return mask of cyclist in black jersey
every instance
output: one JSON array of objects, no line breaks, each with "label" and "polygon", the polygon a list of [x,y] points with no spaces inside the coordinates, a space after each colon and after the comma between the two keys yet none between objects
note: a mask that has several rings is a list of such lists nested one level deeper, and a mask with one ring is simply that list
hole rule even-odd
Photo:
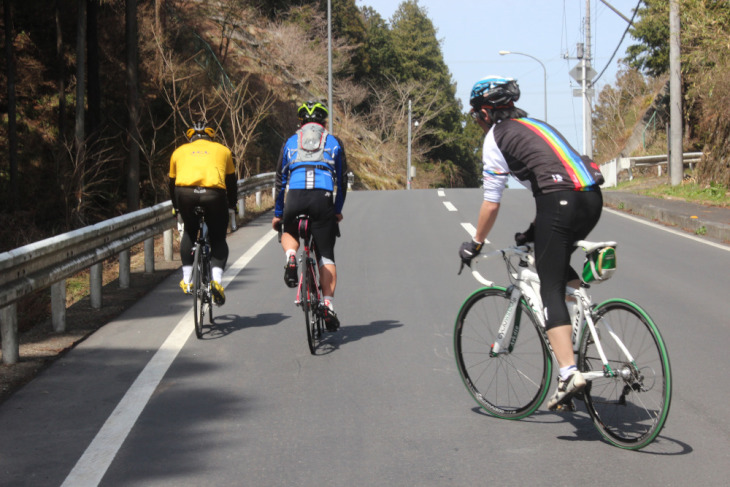
[{"label": "cyclist in black jersey", "polygon": [[476,233],[472,241],[463,243],[459,252],[463,263],[468,265],[479,252],[497,217],[502,194],[510,174],[531,190],[536,201],[536,217],[527,230],[514,235],[517,243],[535,242],[536,267],[541,283],[541,297],[544,305],[547,334],[560,367],[557,390],[548,403],[549,409],[554,410],[584,388],[586,381],[576,367],[572,344],[570,318],[565,299],[566,284],[576,287],[580,284],[578,274],[570,265],[570,257],[575,249],[574,242],[585,238],[599,220],[603,203],[599,185],[603,183],[603,178],[597,165],[587,157],[579,154],[556,129],[542,121],[527,117],[527,113],[514,105],[521,94],[516,80],[497,76],[489,76],[475,83],[470,96],[471,115],[486,134],[483,149],[483,178],[484,200],[480,209]]}]

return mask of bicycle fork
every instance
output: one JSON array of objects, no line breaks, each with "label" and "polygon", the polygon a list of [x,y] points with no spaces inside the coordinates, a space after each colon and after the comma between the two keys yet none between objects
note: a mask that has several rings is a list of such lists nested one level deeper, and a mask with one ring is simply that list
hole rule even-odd
[{"label": "bicycle fork", "polygon": [[[522,315],[522,311],[519,305],[522,294],[521,290],[515,286],[511,286],[507,291],[509,295],[509,303],[497,333],[497,337],[491,347],[490,356],[494,357],[500,354],[504,354],[511,353],[516,342],[521,322]],[[508,344],[505,348],[505,341],[509,335],[509,340]],[[512,332],[509,333],[510,327]]]}]

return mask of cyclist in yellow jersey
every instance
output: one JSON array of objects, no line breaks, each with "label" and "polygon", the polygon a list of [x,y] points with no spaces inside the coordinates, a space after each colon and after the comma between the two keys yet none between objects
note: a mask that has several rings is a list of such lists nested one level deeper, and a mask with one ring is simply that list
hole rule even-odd
[{"label": "cyclist in yellow jersey", "polygon": [[186,294],[191,292],[192,270],[193,261],[192,248],[198,232],[198,219],[194,213],[196,205],[204,208],[211,248],[212,290],[215,303],[221,306],[225,301],[225,294],[221,282],[229,251],[226,241],[229,208],[235,208],[237,199],[237,184],[231,151],[223,145],[214,141],[216,131],[204,122],[198,122],[186,131],[187,143],[177,148],[171,156],[169,174],[170,194],[175,214],[179,213],[184,223],[184,231],[180,247],[183,275],[180,286]]}]

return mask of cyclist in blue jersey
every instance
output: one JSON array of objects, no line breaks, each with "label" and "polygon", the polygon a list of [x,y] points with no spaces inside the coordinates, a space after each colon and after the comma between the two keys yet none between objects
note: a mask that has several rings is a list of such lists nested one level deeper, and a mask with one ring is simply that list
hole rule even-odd
[{"label": "cyclist in blue jersey", "polygon": [[536,204],[536,217],[527,230],[515,235],[516,244],[534,242],[537,273],[540,279],[547,334],[560,368],[557,390],[548,403],[548,409],[558,410],[586,386],[586,381],[576,367],[572,344],[570,316],[567,308],[565,290],[567,284],[576,287],[580,284],[578,274],[570,265],[570,257],[575,249],[574,242],[585,238],[598,222],[603,204],[600,188],[603,178],[597,165],[587,157],[579,154],[555,128],[542,121],[527,117],[527,113],[514,105],[521,94],[516,80],[497,76],[488,76],[478,81],[473,87],[470,98],[471,112],[473,118],[486,134],[483,147],[483,180],[484,198],[479,214],[476,233],[472,241],[463,243],[459,252],[463,263],[468,265],[479,252],[497,217],[502,194],[510,174],[533,191]]},{"label": "cyclist in blue jersey", "polygon": [[303,214],[309,215],[312,226],[312,232],[319,255],[320,282],[325,302],[325,324],[328,331],[336,331],[339,327],[339,320],[334,310],[334,298],[337,279],[334,251],[335,241],[338,234],[338,224],[343,218],[342,211],[346,195],[346,159],[344,147],[341,141],[327,131],[328,110],[321,102],[307,101],[298,108],[299,129],[283,145],[277,165],[275,195],[275,208],[271,226],[276,229],[283,224],[282,244],[286,257],[284,280],[289,287],[296,287],[298,283],[296,256],[299,246],[299,239],[296,216]]}]

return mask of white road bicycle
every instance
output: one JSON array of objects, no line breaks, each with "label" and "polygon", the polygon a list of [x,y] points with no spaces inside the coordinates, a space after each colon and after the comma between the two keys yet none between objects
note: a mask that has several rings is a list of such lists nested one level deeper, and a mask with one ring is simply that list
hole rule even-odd
[{"label": "white road bicycle", "polygon": [[[539,281],[535,268],[532,244],[496,250],[481,258],[503,256],[511,284],[505,288],[485,279],[475,270],[477,259],[473,262],[472,276],[486,286],[475,291],[463,302],[457,317],[454,332],[455,357],[460,375],[471,395],[486,412],[501,419],[522,419],[534,413],[542,404],[550,388],[554,355],[545,331]],[[579,289],[567,288],[567,293],[572,320],[572,334],[577,366],[589,383],[583,392],[575,397],[583,400],[590,416],[601,435],[611,444],[625,449],[638,450],[651,443],[660,432],[667,418],[671,400],[672,384],[668,353],[657,326],[643,309],[631,301],[615,297],[594,306],[588,293],[590,286],[583,281]],[[583,240],[575,243],[588,254],[609,246],[616,247],[615,242],[591,242]],[[574,409],[572,402],[565,405]]]}]

